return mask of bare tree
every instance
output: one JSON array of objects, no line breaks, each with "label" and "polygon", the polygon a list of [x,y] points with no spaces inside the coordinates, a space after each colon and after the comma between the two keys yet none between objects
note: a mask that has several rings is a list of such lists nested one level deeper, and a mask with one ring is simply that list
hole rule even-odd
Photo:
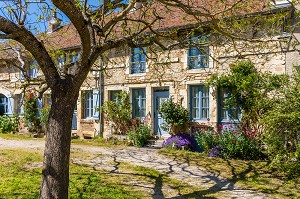
[{"label": "bare tree", "polygon": [[[88,0],[81,1],[73,0],[51,0],[52,4],[46,6],[47,8],[58,9],[66,15],[80,40],[80,48],[79,59],[71,66],[67,65],[63,67],[73,67],[72,73],[67,70],[60,70],[54,60],[56,47],[51,45],[51,40],[47,40],[47,34],[34,34],[26,24],[28,20],[26,11],[31,4],[22,0],[10,2],[9,12],[0,14],[0,39],[14,40],[21,44],[36,60],[44,75],[47,85],[51,90],[52,105],[49,116],[42,174],[42,181],[40,191],[40,198],[68,198],[69,168],[72,115],[79,93],[80,88],[96,60],[110,50],[123,45],[142,47],[150,45],[165,50],[186,44],[193,31],[203,32],[209,27],[211,35],[216,34],[226,35],[228,40],[239,39],[241,35],[228,28],[228,24],[236,23],[240,19],[235,17],[235,21],[225,20],[232,16],[241,16],[248,13],[264,11],[266,7],[263,1],[246,1],[242,0],[228,1],[182,0],[166,0],[146,1],[132,0],[128,1],[120,0],[104,0],[97,4],[90,4]],[[172,40],[172,42],[164,42],[164,40]]]}]

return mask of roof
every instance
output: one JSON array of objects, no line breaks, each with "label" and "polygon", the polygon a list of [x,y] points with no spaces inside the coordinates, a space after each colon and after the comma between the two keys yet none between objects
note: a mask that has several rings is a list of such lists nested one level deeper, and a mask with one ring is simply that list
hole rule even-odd
[{"label": "roof", "polygon": [[[115,32],[110,37],[112,40],[116,35],[123,36],[128,35],[135,31],[140,30],[145,26],[131,20],[144,19],[148,21],[153,21],[156,15],[161,19],[154,22],[152,28],[160,31],[181,27],[185,27],[191,25],[210,21],[213,19],[220,19],[232,16],[242,16],[248,14],[252,14],[264,12],[270,10],[270,6],[267,5],[266,0],[224,0],[226,1],[218,0],[181,0],[181,2],[185,3],[189,6],[180,8],[169,5],[164,5],[156,1],[149,3],[140,9],[131,12],[127,17],[127,21],[118,22],[112,32]],[[38,34],[37,37],[44,42],[45,46],[49,49],[60,49],[65,50],[80,46],[80,39],[76,30],[72,24],[69,24],[51,33],[46,33]],[[199,16],[187,15],[184,10],[184,9],[189,7],[194,13],[202,13]],[[116,12],[106,16],[105,21],[112,19],[119,13]],[[165,1],[170,4],[171,4],[171,1]]]}]

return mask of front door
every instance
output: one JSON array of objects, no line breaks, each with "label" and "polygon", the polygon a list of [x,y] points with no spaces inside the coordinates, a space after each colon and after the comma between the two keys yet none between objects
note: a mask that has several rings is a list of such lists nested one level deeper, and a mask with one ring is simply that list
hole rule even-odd
[{"label": "front door", "polygon": [[161,105],[169,99],[169,91],[155,91],[154,94],[154,130],[156,134],[157,135],[161,137],[169,137],[170,135],[168,131],[162,129],[161,127],[164,122],[164,120],[158,112],[159,109]]}]

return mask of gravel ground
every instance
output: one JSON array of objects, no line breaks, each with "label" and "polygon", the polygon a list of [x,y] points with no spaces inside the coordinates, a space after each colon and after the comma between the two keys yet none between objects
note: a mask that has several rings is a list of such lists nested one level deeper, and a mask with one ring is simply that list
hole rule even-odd
[{"label": "gravel ground", "polygon": [[[215,174],[210,172],[203,168],[189,165],[188,163],[164,157],[159,155],[156,148],[136,148],[132,147],[120,148],[110,148],[79,145],[72,145],[72,150],[78,152],[93,154],[90,158],[80,158],[72,159],[73,163],[88,165],[94,167],[95,169],[99,168],[104,169],[109,172],[117,171],[117,166],[119,162],[124,162],[136,165],[153,168],[167,175],[171,178],[179,180],[194,186],[205,188],[210,193],[218,193],[219,198],[239,198],[243,199],[246,198],[253,199],[272,198],[267,195],[248,188],[244,188],[237,186],[233,183]],[[7,140],[0,138],[0,149],[31,148],[44,148],[44,141],[38,140]],[[152,197],[156,199],[165,198],[161,190],[156,190],[154,186]],[[171,198],[181,198],[180,196]]]}]

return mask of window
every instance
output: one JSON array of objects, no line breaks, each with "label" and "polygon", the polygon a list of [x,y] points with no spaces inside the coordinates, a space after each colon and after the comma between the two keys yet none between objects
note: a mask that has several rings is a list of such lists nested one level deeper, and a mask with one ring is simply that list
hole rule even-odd
[{"label": "window", "polygon": [[140,88],[142,89],[132,89],[132,117],[135,118],[141,118],[146,116],[146,93],[145,88]]},{"label": "window", "polygon": [[89,91],[85,91],[84,96],[84,118],[95,119],[99,119],[99,111],[100,99],[100,95],[98,90],[87,90]]},{"label": "window", "polygon": [[2,94],[0,94],[0,116],[5,114],[10,116],[13,115],[14,111],[14,99],[13,97],[9,95],[10,96],[6,96]]},{"label": "window", "polygon": [[78,60],[78,56],[79,56],[78,52],[72,52],[70,55],[70,62],[73,63],[77,61]]},{"label": "window", "polygon": [[38,65],[36,60],[34,60],[30,65],[28,69],[28,75],[30,79],[36,79],[38,75]]},{"label": "window", "polygon": [[8,98],[2,94],[0,94],[0,116],[1,116],[7,113],[8,111]]},{"label": "window", "polygon": [[66,56],[67,55],[63,54],[59,56],[57,60],[58,66],[61,67],[65,64],[66,58]]},{"label": "window", "polygon": [[229,90],[225,88],[220,88],[219,91],[219,100],[220,116],[220,122],[229,122],[231,121],[236,122],[240,121],[241,117],[241,110],[239,106],[238,107],[238,102],[234,103],[233,104],[231,107],[228,107],[226,103],[226,100],[228,100],[230,96],[231,95]]},{"label": "window", "polygon": [[24,114],[23,99],[23,94],[17,94],[16,93],[15,98],[17,101],[17,114],[20,115]]},{"label": "window", "polygon": [[[26,68],[25,69],[28,76],[28,78],[32,79],[36,79],[38,76],[38,64],[36,60],[34,60],[28,63],[28,67]],[[23,82],[25,78],[23,73],[24,72],[20,71],[20,78],[21,82]]]},{"label": "window", "polygon": [[277,0],[273,1],[270,2],[273,4],[274,4],[275,1],[275,6],[276,7],[286,7],[291,6],[291,4],[292,0]]},{"label": "window", "polygon": [[208,46],[203,46],[201,47],[196,44],[198,44],[200,45],[202,41],[208,40],[204,37],[192,37],[190,40],[191,43],[188,52],[188,68],[191,69],[208,68],[209,64],[209,50]]},{"label": "window", "polygon": [[146,48],[134,48],[132,49],[131,60],[131,74],[144,73],[146,72]]},{"label": "window", "polygon": [[121,90],[111,90],[113,91],[108,91],[110,92],[109,99],[111,101],[116,101],[116,96],[121,93]]},{"label": "window", "polygon": [[209,119],[209,88],[201,85],[196,85],[194,86],[190,86],[190,112],[191,116],[190,116],[192,120],[207,120],[208,117]]}]

